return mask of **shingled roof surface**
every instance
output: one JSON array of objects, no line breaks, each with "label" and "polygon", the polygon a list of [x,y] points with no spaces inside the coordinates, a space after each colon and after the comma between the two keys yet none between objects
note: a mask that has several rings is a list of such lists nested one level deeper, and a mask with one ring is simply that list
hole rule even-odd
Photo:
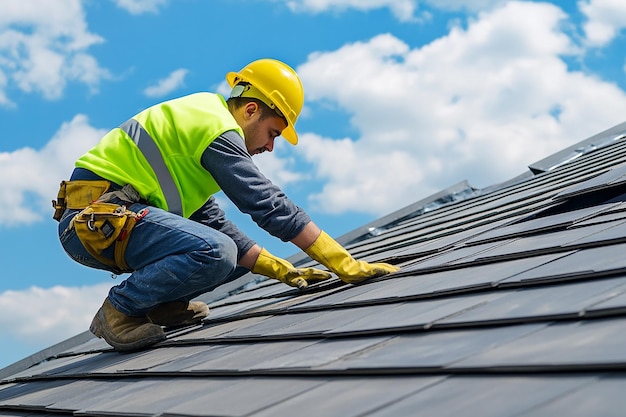
[{"label": "shingled roof surface", "polygon": [[[462,182],[341,238],[353,255],[371,261],[387,261],[401,266],[399,273],[351,286],[335,280],[298,291],[283,284],[248,275],[251,282],[227,295],[208,293],[202,298],[210,304],[212,314],[202,325],[169,331],[168,339],[148,350],[123,354],[112,351],[105,342],[86,333],[0,371],[0,416],[17,416],[355,416],[619,416],[626,411],[626,122],[536,163],[527,172],[507,182],[479,191]],[[297,255],[291,259],[298,265],[316,265],[310,259]]]}]

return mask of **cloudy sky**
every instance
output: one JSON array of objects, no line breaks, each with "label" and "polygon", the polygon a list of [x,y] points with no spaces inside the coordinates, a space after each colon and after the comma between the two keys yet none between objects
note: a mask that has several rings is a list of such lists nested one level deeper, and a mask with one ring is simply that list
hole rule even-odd
[{"label": "cloudy sky", "polygon": [[[98,141],[102,135],[142,109],[157,102],[198,91],[226,92],[225,72],[239,70],[250,61],[265,57],[281,59],[299,71],[305,87],[306,106],[297,125],[301,137],[298,147],[279,140],[274,153],[255,157],[260,168],[334,237],[466,179],[476,189],[505,181],[527,170],[528,165],[626,120],[626,2],[619,0],[541,1],[455,0],[145,0],[1,0],[0,5],[0,226],[3,277],[0,286],[0,368],[85,330],[114,281],[108,273],[91,270],[71,262],[59,245],[50,202],[56,196],[59,182],[69,177],[75,159]],[[275,253],[288,258],[296,248],[280,242],[261,231],[221,196],[222,207],[250,236]]]}]

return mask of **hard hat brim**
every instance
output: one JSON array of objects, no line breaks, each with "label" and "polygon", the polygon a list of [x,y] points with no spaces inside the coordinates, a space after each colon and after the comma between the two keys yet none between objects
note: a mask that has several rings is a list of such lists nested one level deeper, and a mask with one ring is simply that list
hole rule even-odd
[{"label": "hard hat brim", "polygon": [[226,79],[228,83],[231,88],[234,87],[236,78],[238,77],[238,74],[235,72],[228,72],[226,76]]},{"label": "hard hat brim", "polygon": [[298,141],[298,137],[297,133],[293,127],[289,123],[288,126],[282,131],[281,136],[287,140],[287,141],[293,145],[297,145]]}]

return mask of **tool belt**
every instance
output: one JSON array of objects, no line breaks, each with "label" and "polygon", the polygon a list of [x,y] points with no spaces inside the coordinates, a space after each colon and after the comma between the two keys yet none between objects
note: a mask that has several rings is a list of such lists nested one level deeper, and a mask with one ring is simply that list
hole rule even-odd
[{"label": "tool belt", "polygon": [[55,210],[53,217],[55,220],[60,221],[62,216],[66,209],[83,209],[100,198],[109,188],[111,183],[105,180],[94,181],[86,180],[77,180],[73,181],[61,181],[60,188],[58,193],[57,200],[52,200],[52,205]]},{"label": "tool belt", "polygon": [[[52,201],[55,210],[53,218],[59,222],[65,209],[81,210],[72,219],[68,227],[70,230],[74,228],[78,237],[83,245],[94,258],[114,269],[116,273],[131,272],[133,271],[125,261],[125,253],[128,243],[130,234],[137,221],[147,214],[147,209],[141,210],[137,213],[127,210],[126,206],[108,202],[117,197],[130,204],[140,201],[140,196],[130,184],[125,186],[121,190],[104,193],[110,188],[110,182],[104,180],[100,181],[79,180],[75,181],[62,181],[57,199]],[[102,256],[103,251],[112,245],[114,245],[114,261]]]}]

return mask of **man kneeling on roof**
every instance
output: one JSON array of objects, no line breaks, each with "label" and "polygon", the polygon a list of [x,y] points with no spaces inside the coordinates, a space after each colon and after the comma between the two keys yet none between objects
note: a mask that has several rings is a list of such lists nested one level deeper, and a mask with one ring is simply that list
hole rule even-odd
[{"label": "man kneeling on roof", "polygon": [[228,73],[226,78],[232,90],[228,100],[217,94],[202,92],[163,102],[142,111],[106,134],[98,144],[78,159],[69,181],[63,181],[57,199],[53,202],[62,246],[71,258],[84,265],[117,273],[131,273],[123,282],[113,287],[91,323],[90,331],[120,351],[140,349],[166,339],[163,327],[198,323],[209,314],[207,304],[192,299],[242,275],[242,268],[300,288],[331,277],[330,272],[312,268],[298,268],[260,247],[228,220],[212,196],[221,189],[240,211],[249,215],[261,228],[284,241],[290,241],[348,284],[397,271],[397,267],[384,263],[370,263],[356,260],[340,245],[311,221],[310,217],[259,171],[250,156],[273,150],[275,138],[282,135],[291,144],[297,144],[298,138],[294,126],[303,105],[304,93],[300,78],[288,65],[273,59],[260,59],[249,64],[240,71]]}]

